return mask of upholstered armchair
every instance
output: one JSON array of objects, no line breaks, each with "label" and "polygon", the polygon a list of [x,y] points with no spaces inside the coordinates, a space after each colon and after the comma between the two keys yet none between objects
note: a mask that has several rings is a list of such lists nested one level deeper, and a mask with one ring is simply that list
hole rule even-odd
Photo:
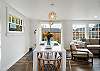
[{"label": "upholstered armchair", "polygon": [[89,61],[91,58],[91,62],[93,65],[93,55],[88,49],[84,48],[85,49],[81,48],[81,49],[76,48],[75,44],[71,44],[70,46],[71,56],[72,60],[78,60]]}]

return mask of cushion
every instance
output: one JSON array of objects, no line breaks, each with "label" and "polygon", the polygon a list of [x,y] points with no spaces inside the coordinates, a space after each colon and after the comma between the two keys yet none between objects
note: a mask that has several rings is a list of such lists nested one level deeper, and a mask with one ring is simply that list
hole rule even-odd
[{"label": "cushion", "polygon": [[72,44],[71,46],[72,50],[76,50],[77,49],[75,45],[76,44]]},{"label": "cushion", "polygon": [[[77,52],[76,54],[78,55],[76,56],[85,57],[87,56],[87,53],[85,52]],[[93,54],[87,49],[76,49],[81,51],[85,51],[89,52],[89,57],[93,57]]]}]

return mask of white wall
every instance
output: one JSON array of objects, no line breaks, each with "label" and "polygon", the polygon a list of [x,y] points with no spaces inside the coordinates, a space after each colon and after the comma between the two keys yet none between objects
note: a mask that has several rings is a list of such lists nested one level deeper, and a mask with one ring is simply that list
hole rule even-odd
[{"label": "white wall", "polygon": [[[30,37],[31,47],[35,47],[35,44],[38,43],[38,39],[37,41],[38,37],[38,34],[39,36],[38,31],[39,21],[35,20],[31,20],[30,33]],[[37,30],[35,35],[34,33],[35,29],[36,30]]]},{"label": "white wall", "polygon": [[[62,43],[64,48],[69,48],[69,44],[72,40],[72,21],[70,20],[62,20],[57,22],[61,22],[62,24]],[[40,30],[39,31],[40,22],[44,21],[42,20],[38,21],[40,20],[34,20],[30,22],[32,23],[31,26],[31,46],[35,47],[33,46],[35,45],[32,45],[36,43],[38,47],[39,41],[39,37],[41,36],[39,32]],[[37,30],[36,33],[36,35],[33,33],[35,29]]]},{"label": "white wall", "polygon": [[[0,71],[5,71],[10,67],[17,61],[27,52],[29,47],[30,47],[30,20],[14,9],[10,6],[6,4],[3,2],[2,3],[2,9],[1,7],[2,16],[1,14],[2,19],[1,17],[2,23],[2,27],[1,34],[2,32],[1,38],[2,36],[1,41],[1,45],[2,43],[1,50],[1,59],[2,57],[1,62],[1,66],[2,66]],[[7,6],[8,10],[12,11],[13,12],[17,15],[22,17],[24,20],[24,33],[20,34],[13,34],[15,35],[11,34],[7,34],[6,25],[7,27],[7,17],[6,16],[8,12],[6,8]]]},{"label": "white wall", "polygon": [[72,35],[72,21],[71,20],[67,20],[63,22],[63,36],[64,48],[66,48],[66,49],[70,47],[69,45],[73,38]]}]

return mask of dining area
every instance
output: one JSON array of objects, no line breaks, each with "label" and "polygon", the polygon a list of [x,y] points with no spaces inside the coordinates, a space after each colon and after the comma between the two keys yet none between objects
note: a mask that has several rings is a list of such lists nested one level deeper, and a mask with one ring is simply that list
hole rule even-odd
[{"label": "dining area", "polygon": [[66,50],[61,46],[46,46],[40,45],[34,49],[33,54],[33,71],[66,71]]}]

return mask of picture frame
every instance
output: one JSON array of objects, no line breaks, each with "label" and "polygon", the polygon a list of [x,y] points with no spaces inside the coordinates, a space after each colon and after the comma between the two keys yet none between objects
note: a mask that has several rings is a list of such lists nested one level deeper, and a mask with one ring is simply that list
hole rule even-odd
[{"label": "picture frame", "polygon": [[24,33],[24,27],[23,29],[24,22],[22,18],[18,16],[14,15],[10,13],[8,13],[7,18],[7,34],[13,34]]}]

